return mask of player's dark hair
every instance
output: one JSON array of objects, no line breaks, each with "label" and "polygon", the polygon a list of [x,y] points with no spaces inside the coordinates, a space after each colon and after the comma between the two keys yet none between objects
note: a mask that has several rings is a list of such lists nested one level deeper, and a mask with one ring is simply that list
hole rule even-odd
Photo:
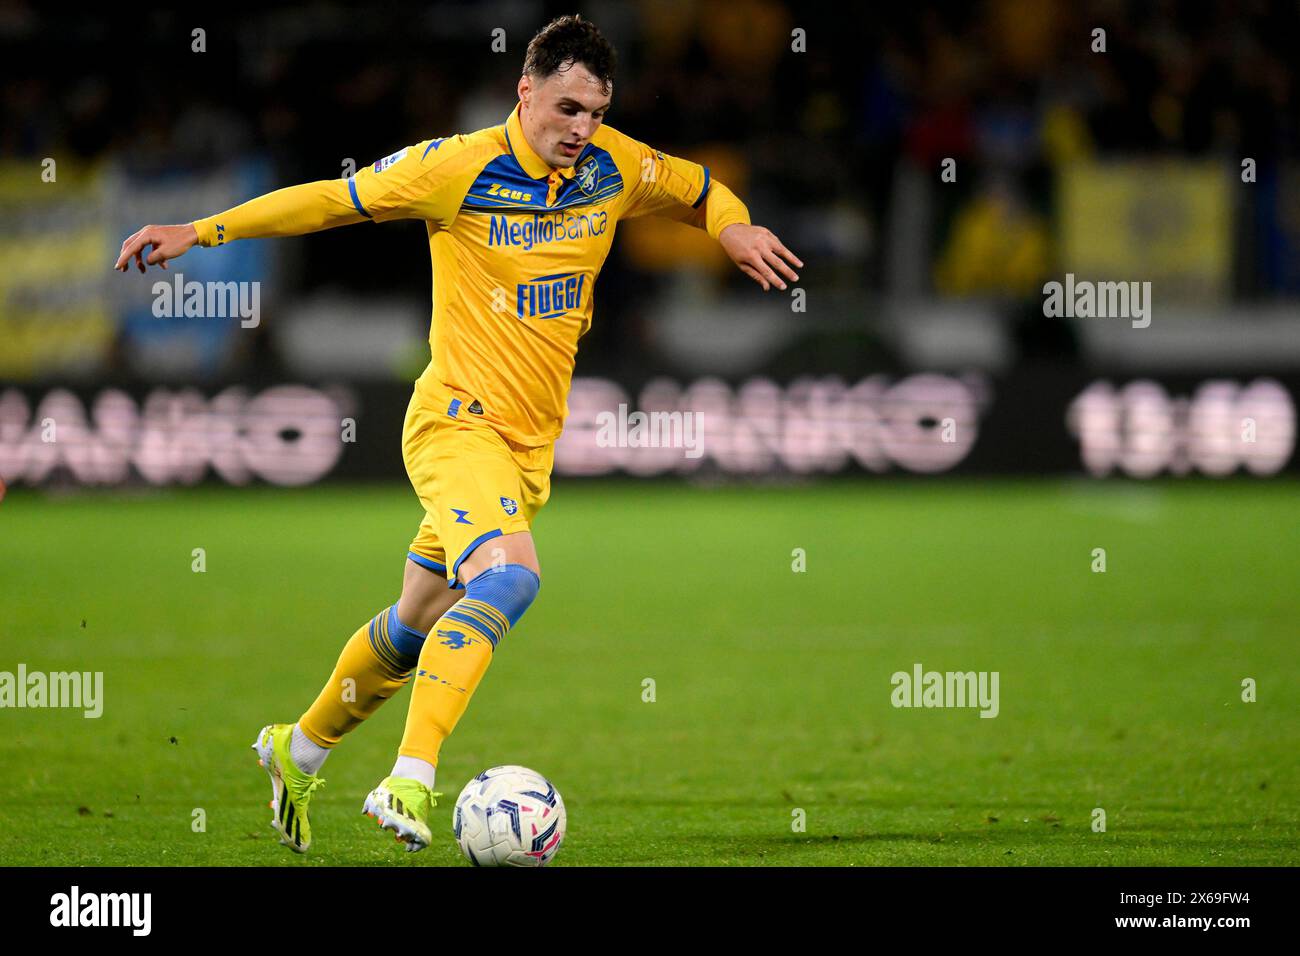
[{"label": "player's dark hair", "polygon": [[528,44],[522,72],[541,81],[575,63],[581,63],[601,82],[604,92],[608,92],[616,67],[616,52],[594,24],[576,15],[566,15],[554,19],[539,31]]}]

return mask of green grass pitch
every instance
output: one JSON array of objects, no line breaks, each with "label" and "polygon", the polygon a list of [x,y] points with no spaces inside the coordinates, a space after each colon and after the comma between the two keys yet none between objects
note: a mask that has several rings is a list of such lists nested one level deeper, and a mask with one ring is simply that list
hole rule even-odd
[{"label": "green grass pitch", "polygon": [[[1295,865],[1300,863],[1300,659],[1295,650],[1300,607],[1300,496],[1294,483],[1208,482],[1164,483],[836,481],[810,485],[704,488],[680,484],[560,482],[535,527],[544,577],[539,600],[503,645],[440,763],[442,840],[410,856],[358,812],[363,795],[389,770],[406,711],[406,690],[346,740],[326,765],[313,809],[315,848],[301,859],[278,845],[268,824],[268,784],[248,746],[263,723],[294,720],[314,696],[351,631],[395,599],[419,506],[406,486],[333,486],[310,490],[210,489],[62,497],[17,488],[0,505],[0,670],[102,670],[105,713],[95,721],[68,710],[0,710],[0,860],[19,865],[464,865],[450,835],[450,810],[462,784],[488,765],[523,763],[549,775],[566,799],[570,828],[556,865]],[[1000,715],[982,720],[973,709],[894,709],[889,676],[918,662],[927,669],[1000,673]],[[1106,573],[1092,572],[1093,548],[1106,549]],[[206,572],[191,571],[193,548],[206,549]],[[1243,679],[1256,680],[1258,700],[1242,701]],[[806,550],[806,572],[792,572],[793,549]],[[1093,809],[1105,810],[1106,832],[1093,832]],[[643,701],[644,679],[655,680],[655,701]],[[196,808],[207,816],[204,833],[192,828]]]}]

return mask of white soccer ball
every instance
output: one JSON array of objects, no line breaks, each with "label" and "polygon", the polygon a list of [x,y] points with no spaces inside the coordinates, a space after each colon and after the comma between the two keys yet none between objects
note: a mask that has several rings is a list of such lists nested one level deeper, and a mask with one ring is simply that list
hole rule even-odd
[{"label": "white soccer ball", "polygon": [[559,793],[545,777],[525,767],[508,765],[488,769],[471,780],[458,796],[453,818],[453,833],[462,852],[476,866],[540,867],[550,862],[558,851],[566,831],[566,811]]}]

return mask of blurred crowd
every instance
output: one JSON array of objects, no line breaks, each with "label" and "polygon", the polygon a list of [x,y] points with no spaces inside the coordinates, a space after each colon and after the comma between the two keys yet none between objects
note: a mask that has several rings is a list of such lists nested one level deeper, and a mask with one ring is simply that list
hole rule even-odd
[{"label": "blurred crowd", "polygon": [[[1293,47],[1300,30],[1300,5],[1256,0],[1175,3],[1144,0],[988,0],[977,2],[861,4],[671,0],[600,0],[579,7],[616,45],[621,59],[608,123],[662,149],[705,161],[810,263],[805,278],[850,294],[890,294],[900,279],[889,266],[893,239],[912,209],[902,198],[909,169],[930,182],[932,227],[922,247],[925,293],[1027,295],[1053,265],[1054,183],[1064,165],[1094,156],[1164,156],[1258,161],[1279,206],[1297,157],[1297,94]],[[366,5],[318,1],[280,8],[254,3],[71,16],[36,1],[0,3],[0,56],[5,76],[0,161],[68,155],[89,161],[111,159],[136,177],[219,167],[247,154],[266,157],[279,184],[340,176],[348,160],[362,165],[419,139],[501,123],[512,107],[525,45],[537,28],[573,6],[535,0]],[[627,238],[602,277],[602,310],[627,321],[619,334],[597,329],[587,347],[613,354],[636,344],[636,296],[621,293],[663,280],[685,261],[701,263],[721,282],[746,282],[713,254],[653,228]],[[427,292],[427,252],[401,228],[367,236],[366,258],[395,268],[355,270],[356,245],[333,236],[314,237],[295,258],[290,278],[304,294],[346,275],[354,288]],[[1287,291],[1286,280],[1239,262],[1233,283],[1237,295]],[[933,190],[943,160],[956,160],[956,189]],[[1236,227],[1249,233],[1258,216],[1248,208]]]},{"label": "blurred crowd", "polygon": [[[775,0],[606,2],[582,8],[618,46],[621,63],[614,119],[646,138],[686,145],[714,139],[738,145],[761,174],[787,176],[823,193],[839,178],[800,171],[803,159],[840,163],[835,172],[851,175],[865,153],[883,166],[902,153],[923,164],[951,155],[1021,169],[1086,150],[1250,153],[1265,158],[1295,154],[1297,116],[1293,45],[1300,33],[1300,6],[1263,0],[1188,2],[1029,0],[875,5],[799,4]],[[266,150],[295,170],[347,148],[380,154],[397,139],[455,130],[485,100],[510,99],[525,44],[539,26],[571,5],[546,2],[353,5],[319,2],[281,8],[257,4],[67,17],[48,5],[8,1],[0,7],[0,49],[5,75],[0,156],[26,157],[68,150],[87,157],[116,152],[143,166],[213,162],[240,149]],[[191,50],[194,28],[206,31],[204,55]],[[492,30],[504,30],[505,51],[492,52]],[[801,51],[792,50],[791,30],[807,31]],[[1096,50],[1095,29],[1105,30],[1104,52]]]}]

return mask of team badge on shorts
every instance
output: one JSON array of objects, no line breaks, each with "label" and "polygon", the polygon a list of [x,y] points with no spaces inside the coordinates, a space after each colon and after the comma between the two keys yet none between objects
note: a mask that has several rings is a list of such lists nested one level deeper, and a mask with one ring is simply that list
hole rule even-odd
[{"label": "team badge on shorts", "polygon": [[513,516],[518,511],[518,504],[514,499],[503,496],[500,498],[500,502],[505,512],[509,516]]}]

